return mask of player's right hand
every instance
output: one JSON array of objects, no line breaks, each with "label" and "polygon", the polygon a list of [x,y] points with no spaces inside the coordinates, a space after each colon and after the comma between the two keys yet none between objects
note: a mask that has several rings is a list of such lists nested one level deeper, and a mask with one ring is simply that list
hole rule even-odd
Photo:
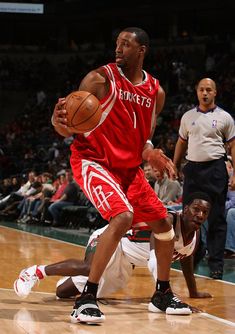
[{"label": "player's right hand", "polygon": [[52,122],[53,126],[60,126],[64,128],[67,128],[67,113],[65,107],[64,109],[65,102],[65,98],[59,98],[57,103],[55,106],[52,117]]},{"label": "player's right hand", "polygon": [[55,106],[51,120],[51,122],[55,129],[57,133],[64,137],[69,137],[73,135],[73,133],[69,127],[67,125],[67,114],[64,104],[65,106],[65,98],[59,98],[57,103]]},{"label": "player's right hand", "polygon": [[175,167],[171,159],[166,156],[161,149],[147,149],[143,152],[143,156],[144,160],[148,161],[152,167],[160,171],[161,172],[166,172],[171,179],[175,179],[176,178]]}]

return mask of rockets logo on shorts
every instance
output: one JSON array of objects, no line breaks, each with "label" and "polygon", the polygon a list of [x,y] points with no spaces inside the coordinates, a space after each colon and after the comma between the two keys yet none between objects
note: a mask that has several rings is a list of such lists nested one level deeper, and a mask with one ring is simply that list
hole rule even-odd
[{"label": "rockets logo on shorts", "polygon": [[97,199],[98,203],[97,207],[98,209],[102,207],[102,209],[106,211],[111,210],[111,208],[108,201],[108,198],[113,195],[114,192],[108,192],[104,193],[101,185],[99,185],[97,186],[92,188],[92,192]]}]

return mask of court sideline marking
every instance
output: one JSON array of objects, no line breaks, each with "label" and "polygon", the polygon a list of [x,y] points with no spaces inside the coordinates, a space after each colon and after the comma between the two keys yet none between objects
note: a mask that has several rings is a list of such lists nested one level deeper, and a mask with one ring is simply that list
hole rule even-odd
[{"label": "court sideline marking", "polygon": [[210,314],[202,312],[202,313],[199,314],[202,315],[204,317],[214,320],[224,323],[230,326],[235,327],[235,323],[231,321],[221,318],[220,318],[216,316],[214,316]]}]

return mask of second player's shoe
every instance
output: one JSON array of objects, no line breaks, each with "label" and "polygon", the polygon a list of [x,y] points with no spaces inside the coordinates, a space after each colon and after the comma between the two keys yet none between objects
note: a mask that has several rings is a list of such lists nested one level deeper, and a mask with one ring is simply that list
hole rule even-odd
[{"label": "second player's shoe", "polygon": [[100,323],[104,322],[105,318],[104,314],[101,312],[97,304],[96,298],[91,294],[87,294],[76,298],[75,304],[70,316],[71,322],[74,323],[79,323],[77,322],[85,323],[89,324]]},{"label": "second player's shoe", "polygon": [[177,315],[188,315],[192,314],[192,310],[190,308],[188,304],[184,303],[174,295],[170,288],[165,293],[158,291],[155,292],[151,299],[151,301],[148,306],[148,310],[155,313],[160,312],[165,312],[166,314]]},{"label": "second player's shoe", "polygon": [[36,273],[37,271],[37,265],[35,265],[33,266],[22,270],[18,278],[18,279],[15,280],[14,284],[14,288],[15,292],[18,296],[22,298],[26,298],[28,296],[32,289],[39,280],[39,278]]}]

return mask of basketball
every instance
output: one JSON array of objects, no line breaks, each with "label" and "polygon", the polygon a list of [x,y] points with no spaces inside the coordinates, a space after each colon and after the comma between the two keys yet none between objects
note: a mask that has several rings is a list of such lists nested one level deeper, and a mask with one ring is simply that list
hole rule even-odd
[{"label": "basketball", "polygon": [[101,118],[102,112],[101,106],[99,100],[92,94],[88,92],[84,91],[74,91],[67,96],[65,102],[65,108],[67,112],[68,127],[75,133],[83,133],[88,132],[94,129],[98,125]]}]

